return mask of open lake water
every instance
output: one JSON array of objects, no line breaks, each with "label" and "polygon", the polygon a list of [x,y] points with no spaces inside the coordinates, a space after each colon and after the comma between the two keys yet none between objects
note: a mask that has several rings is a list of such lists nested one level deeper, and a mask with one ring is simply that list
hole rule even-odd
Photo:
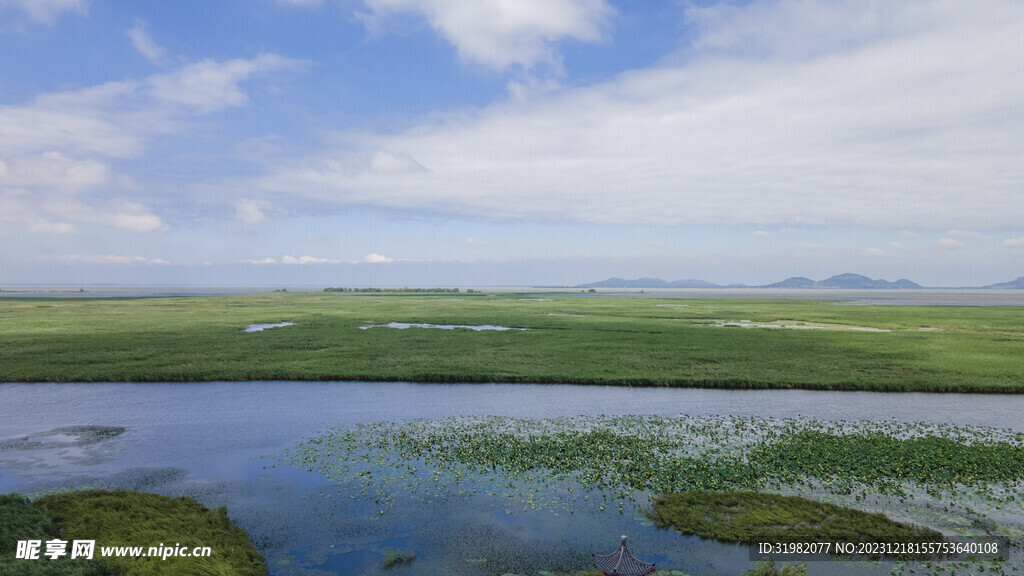
[{"label": "open lake water", "polygon": [[[210,507],[226,505],[231,518],[246,529],[266,558],[271,574],[282,576],[379,574],[383,550],[414,551],[417,557],[411,565],[386,571],[392,574],[536,574],[536,569],[588,569],[590,553],[611,553],[625,533],[638,556],[691,575],[740,574],[751,566],[747,548],[703,541],[652,527],[640,509],[598,512],[593,507],[570,514],[558,507],[523,511],[520,502],[499,496],[414,495],[396,492],[394,505],[381,514],[371,495],[363,498],[360,484],[330,482],[321,474],[283,465],[272,457],[329,428],[375,422],[458,416],[491,415],[537,419],[567,416],[639,414],[662,415],[734,415],[768,417],[804,417],[830,421],[863,419],[989,426],[1024,431],[1024,396],[802,391],[747,391],[507,384],[428,384],[340,382],[218,382],[151,384],[91,383],[59,384],[0,384],[0,492],[31,493],[61,487],[125,488],[194,497]],[[888,574],[888,567],[866,568],[862,563],[814,562],[812,574]]]}]

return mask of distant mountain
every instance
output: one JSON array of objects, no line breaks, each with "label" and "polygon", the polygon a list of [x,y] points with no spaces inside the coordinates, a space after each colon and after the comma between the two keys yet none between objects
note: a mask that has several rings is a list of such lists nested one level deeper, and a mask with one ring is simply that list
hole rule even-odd
[{"label": "distant mountain", "polygon": [[[890,282],[883,279],[875,280],[866,276],[850,273],[836,275],[822,281],[806,284],[807,278],[789,279],[800,281],[801,285],[797,286],[780,286],[784,287],[842,289],[921,289],[921,286],[907,279],[901,279],[894,282]],[[771,284],[769,287],[780,287]]]},{"label": "distant mountain", "polygon": [[[883,279],[875,280],[859,274],[847,273],[837,275],[821,281],[815,281],[805,277],[792,277],[777,283],[755,287],[762,288],[807,289],[921,289],[922,286],[904,278],[892,283]],[[604,281],[578,285],[576,288],[744,288],[751,287],[743,284],[732,284],[724,286],[701,280],[690,279],[667,282],[659,278],[643,278],[632,280],[617,278],[610,278]],[[1009,284],[1018,284],[1014,286],[1004,285],[994,285],[989,288],[1003,287],[1024,288],[1024,276]]]},{"label": "distant mountain", "polygon": [[787,288],[791,289],[796,288],[817,288],[817,282],[805,277],[792,277],[780,282],[763,286],[758,286],[761,288]]},{"label": "distant mountain", "polygon": [[1012,281],[1008,282],[999,283],[983,287],[989,289],[1024,289],[1024,275]]}]

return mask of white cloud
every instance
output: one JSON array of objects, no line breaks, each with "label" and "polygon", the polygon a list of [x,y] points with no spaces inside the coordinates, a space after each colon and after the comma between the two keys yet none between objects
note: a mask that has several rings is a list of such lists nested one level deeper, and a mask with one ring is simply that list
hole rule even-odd
[{"label": "white cloud", "polygon": [[57,256],[56,260],[72,263],[111,264],[138,264],[161,265],[169,265],[170,262],[162,258],[158,258],[152,259],[139,256],[132,256],[108,254],[104,255],[76,254],[72,255]]},{"label": "white cloud", "polygon": [[919,237],[917,233],[907,230],[901,230],[899,233],[899,237],[907,239],[913,239]]},{"label": "white cloud", "polygon": [[461,58],[500,70],[516,65],[529,69],[540,63],[559,67],[560,63],[555,43],[565,40],[592,42],[603,40],[607,23],[614,10],[603,0],[482,0],[462,1],[440,0],[363,0],[370,13],[360,15],[370,30],[379,31],[391,15],[409,13],[425,18],[431,27],[454,46]]},{"label": "white cloud", "polygon": [[[431,116],[405,132],[337,135],[346,144],[295,162],[282,161],[248,186],[327,203],[435,212],[483,220],[531,219],[638,225],[852,226],[883,228],[1007,228],[1024,221],[1024,203],[1016,201],[1024,174],[1019,152],[1024,146],[1024,77],[1019,73],[1024,46],[1024,4],[1015,0],[991,0],[983,9],[955,0],[891,2],[772,0],[737,6],[700,24],[697,46],[655,68],[630,72],[601,84],[557,90],[523,102],[505,101],[481,109]],[[426,170],[397,174],[352,169],[381,149],[408,158]],[[414,10],[404,1],[380,2],[381,10]],[[851,31],[836,37],[836,22],[852,21]],[[440,4],[426,2],[417,11],[441,11]]]},{"label": "white cloud", "polygon": [[309,256],[293,257],[285,254],[280,261],[284,264],[302,265],[311,264],[340,263],[340,260],[325,258],[320,258]]},{"label": "white cloud", "polygon": [[39,232],[49,234],[68,234],[78,231],[75,225],[64,222],[52,222],[44,218],[34,218],[28,222],[29,229],[34,232]]},{"label": "white cloud", "polygon": [[987,235],[974,231],[956,229],[952,229],[947,232],[946,236],[952,238],[962,240],[966,242],[973,241],[983,241],[991,239]]},{"label": "white cloud", "polygon": [[248,98],[239,84],[272,72],[302,68],[303,62],[268,53],[250,60],[206,61],[186,64],[173,71],[154,75],[142,80],[124,80],[71,91],[43,94],[26,104],[0,107],[0,153],[8,157],[55,150],[69,157],[92,155],[115,157],[131,157],[144,153],[146,142],[154,136],[181,132],[183,123],[196,116],[248,103]]},{"label": "white cloud", "polygon": [[7,7],[13,7],[21,9],[33,20],[43,23],[52,23],[60,13],[69,11],[81,13],[85,12],[87,4],[86,0],[0,0],[0,9]]},{"label": "white cloud", "polygon": [[[159,136],[184,132],[189,124],[202,115],[249,102],[240,83],[277,71],[300,68],[303,63],[271,54],[247,60],[206,61],[184,65],[175,70],[139,80],[124,80],[76,90],[43,94],[24,104],[0,106],[0,202],[11,207],[11,212],[3,217],[3,222],[37,232],[70,231],[71,223],[95,223],[133,231],[145,232],[166,229],[166,223],[141,203],[118,200],[131,185],[129,179],[113,171],[111,160],[144,155],[148,142]],[[66,221],[64,225],[50,222],[53,217]],[[243,212],[241,216],[256,217],[255,211]]]},{"label": "white cloud", "polygon": [[265,258],[260,260],[252,259],[245,259],[240,261],[243,263],[256,264],[260,265],[269,264],[275,264],[277,263],[276,259],[272,258]]},{"label": "white cloud", "polygon": [[762,230],[759,230],[752,233],[751,232],[751,236],[759,238],[766,238],[770,237],[770,233],[766,231]]},{"label": "white cloud", "polygon": [[[286,255],[281,258],[280,263],[292,265],[325,264],[336,264],[341,263],[344,261],[336,259],[308,256],[295,257]],[[371,253],[361,259],[346,261],[347,263],[352,264],[370,263],[372,264],[396,262],[394,259],[375,253]],[[266,258],[262,259],[247,259],[241,260],[242,263],[257,264],[276,264],[278,261],[273,258]]]},{"label": "white cloud", "polygon": [[701,6],[690,4],[687,8],[687,20],[698,34],[694,44],[699,48],[717,53],[768,56],[773,58],[794,59],[826,53],[840,53],[866,45],[877,40],[897,39],[903,33],[917,30],[934,22],[930,8],[919,2],[897,7],[883,0],[834,0],[827,2],[808,0],[754,1],[744,6],[724,2]]},{"label": "white cloud", "polygon": [[123,229],[141,232],[149,232],[164,229],[165,225],[160,217],[153,214],[143,205],[135,202],[124,202],[114,212],[99,217],[98,221]]},{"label": "white cloud", "polygon": [[315,7],[319,6],[323,4],[323,0],[274,0],[276,3],[289,6],[304,7]]},{"label": "white cloud", "polygon": [[265,54],[249,60],[239,59],[221,62],[206,60],[188,64],[172,72],[151,77],[148,82],[149,95],[157,102],[173,105],[177,105],[203,113],[213,112],[227,107],[242,106],[248,104],[248,97],[239,85],[243,80],[273,72],[302,67],[302,62],[272,54]]},{"label": "white cloud", "polygon": [[168,229],[162,219],[141,203],[123,200],[112,200],[101,206],[95,206],[75,200],[67,200],[51,199],[43,204],[40,210],[41,213],[57,216],[64,219],[80,223],[99,224],[136,232],[152,232]]},{"label": "white cloud", "polygon": [[97,224],[137,232],[151,232],[162,231],[168,228],[162,219],[141,203],[119,199],[110,200],[102,203],[88,203],[76,199],[75,194],[54,193],[43,195],[21,188],[5,188],[0,181],[0,221],[12,228],[21,226],[32,232],[65,234],[77,231],[77,224]]},{"label": "white cloud", "polygon": [[261,200],[247,199],[241,199],[236,204],[236,218],[241,221],[247,224],[256,224],[268,221],[269,219],[264,212],[267,207],[267,203]]},{"label": "white cloud", "polygon": [[361,262],[370,263],[390,263],[394,262],[394,259],[389,257],[374,253],[366,255]]},{"label": "white cloud", "polygon": [[107,165],[95,160],[74,160],[57,151],[50,151],[40,154],[33,154],[11,159],[5,170],[0,175],[0,186],[9,187],[35,187],[65,191],[77,191],[90,189],[106,185],[111,182],[111,171]]},{"label": "white cloud", "polygon": [[407,174],[421,172],[425,172],[426,168],[411,158],[403,154],[395,154],[385,151],[379,151],[371,157],[368,167],[370,172],[374,174]]},{"label": "white cloud", "polygon": [[955,229],[947,231],[946,235],[935,242],[935,245],[944,248],[960,248],[972,243],[982,242],[990,239],[988,236],[974,231]]},{"label": "white cloud", "polygon": [[153,64],[160,66],[165,64],[167,60],[167,54],[165,49],[154,42],[148,33],[146,24],[143,20],[137,19],[133,27],[127,33],[134,47]]},{"label": "white cloud", "polygon": [[1010,248],[1024,248],[1024,236],[1021,237],[1008,239],[1003,240],[1002,246]]}]

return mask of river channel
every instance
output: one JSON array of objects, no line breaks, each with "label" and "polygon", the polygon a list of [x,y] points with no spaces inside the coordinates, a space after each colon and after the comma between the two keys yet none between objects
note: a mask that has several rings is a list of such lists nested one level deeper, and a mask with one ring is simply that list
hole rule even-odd
[{"label": "river channel", "polygon": [[[752,565],[747,548],[703,541],[652,527],[641,509],[627,509],[623,514],[585,509],[569,514],[558,507],[524,510],[498,495],[466,498],[396,494],[394,506],[380,514],[355,485],[328,481],[322,474],[284,465],[275,459],[302,440],[331,428],[386,421],[486,415],[539,419],[556,417],[636,414],[669,416],[729,415],[845,421],[865,420],[987,426],[1024,432],[1024,396],[899,393],[669,389],[508,384],[429,384],[341,382],[215,382],[186,384],[77,383],[73,384],[0,384],[0,493],[17,491],[30,494],[62,487],[125,488],[194,497],[209,506],[226,505],[233,520],[246,529],[266,559],[272,575],[282,576],[445,573],[473,575],[513,573],[536,574],[538,569],[587,570],[591,553],[611,553],[625,533],[638,556],[692,576],[741,573]],[[888,567],[838,562],[814,562],[810,574],[888,574]],[[384,550],[413,551],[417,558],[411,566],[384,571],[379,567]]]}]

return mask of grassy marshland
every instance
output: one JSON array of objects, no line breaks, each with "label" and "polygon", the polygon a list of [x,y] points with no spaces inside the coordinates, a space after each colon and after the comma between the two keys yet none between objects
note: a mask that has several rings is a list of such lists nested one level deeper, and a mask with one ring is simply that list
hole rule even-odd
[{"label": "grassy marshland", "polygon": [[[122,490],[113,492],[90,490],[46,495],[30,503],[24,497],[15,494],[0,496],[0,524],[5,538],[0,538],[0,574],[91,576],[95,575],[140,576],[171,574],[182,576],[264,576],[268,573],[263,556],[256,551],[243,528],[232,525],[223,507],[211,510],[188,498],[176,498]],[[70,559],[70,543],[67,557],[54,560],[44,557],[45,545],[36,561],[13,559],[17,540],[36,539],[44,541],[58,537],[63,541],[96,540],[94,560]],[[207,546],[213,551],[210,557],[129,558],[101,557],[100,548],[108,546],[153,547],[163,545],[174,546],[178,543],[186,547]]]},{"label": "grassy marshland", "polygon": [[[545,382],[749,388],[782,388],[1002,392],[1024,392],[1024,308],[864,306],[843,306],[824,301],[749,300],[667,300],[550,296],[550,301],[528,300],[526,295],[390,295],[335,293],[278,293],[268,295],[129,299],[0,299],[0,381],[103,381],[342,380],[461,382]],[[376,328],[361,330],[360,326],[393,322],[510,326],[528,331],[491,331]],[[240,332],[247,324],[292,321],[296,325],[253,333]],[[782,327],[745,328],[715,324],[744,321]],[[890,332],[864,332],[853,328],[868,328]]]},{"label": "grassy marshland", "polygon": [[943,535],[937,531],[895,522],[881,514],[865,512],[799,497],[740,491],[691,491],[663,494],[652,501],[653,510],[651,516],[660,528],[673,528],[680,532],[718,541],[754,544],[761,542],[798,543],[813,542],[941,542]]}]

